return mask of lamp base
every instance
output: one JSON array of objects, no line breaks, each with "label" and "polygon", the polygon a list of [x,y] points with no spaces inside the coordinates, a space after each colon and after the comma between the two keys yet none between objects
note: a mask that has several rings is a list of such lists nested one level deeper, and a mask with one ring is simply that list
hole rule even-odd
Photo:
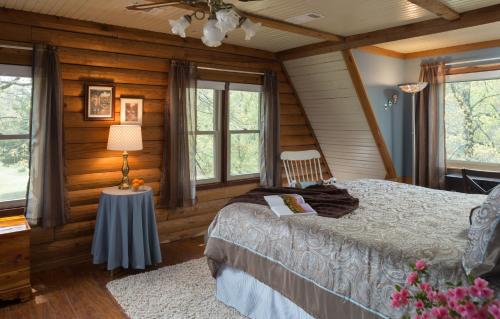
[{"label": "lamp base", "polygon": [[130,189],[130,183],[128,175],[129,171],[128,160],[128,154],[125,150],[122,155],[123,159],[122,172],[122,179],[120,184],[118,187],[119,189],[124,190]]}]

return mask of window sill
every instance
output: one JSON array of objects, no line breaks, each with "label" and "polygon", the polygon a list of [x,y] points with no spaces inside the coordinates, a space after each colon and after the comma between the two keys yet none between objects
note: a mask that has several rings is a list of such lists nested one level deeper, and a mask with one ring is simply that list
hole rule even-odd
[{"label": "window sill", "polygon": [[0,217],[4,217],[16,215],[24,214],[25,208],[24,206],[20,207],[2,208],[0,208]]},{"label": "window sill", "polygon": [[446,162],[447,168],[447,172],[460,172],[462,169],[467,168],[465,169],[480,170],[490,172],[500,172],[500,164],[486,163],[473,162],[461,161],[448,161]]},{"label": "window sill", "polygon": [[254,183],[258,183],[260,182],[260,178],[249,178],[247,179],[233,180],[225,182],[209,183],[203,184],[199,184],[196,186],[196,190],[206,190],[210,189],[228,187],[232,186],[250,184]]}]

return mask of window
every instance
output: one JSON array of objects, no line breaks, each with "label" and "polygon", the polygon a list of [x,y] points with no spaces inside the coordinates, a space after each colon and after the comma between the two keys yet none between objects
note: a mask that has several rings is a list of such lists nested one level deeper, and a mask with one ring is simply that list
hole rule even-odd
[{"label": "window", "polygon": [[29,135],[32,81],[31,80],[31,68],[26,66],[0,65],[0,101],[2,101],[0,107],[0,175],[3,182],[0,185],[0,209],[24,205],[28,178],[29,154]]},{"label": "window", "polygon": [[500,71],[474,73],[451,75],[447,76],[445,103],[446,147],[447,163],[449,167],[460,168],[471,168],[489,170],[500,170]]},{"label": "window", "polygon": [[258,177],[260,170],[259,156],[260,114],[260,86],[208,81],[198,81],[196,123],[196,175],[198,184],[217,183],[225,183],[238,180],[244,180]]}]

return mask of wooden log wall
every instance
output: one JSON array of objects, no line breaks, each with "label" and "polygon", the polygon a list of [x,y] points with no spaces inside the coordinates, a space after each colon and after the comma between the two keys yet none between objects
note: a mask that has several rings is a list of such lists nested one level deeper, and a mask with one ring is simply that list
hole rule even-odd
[{"label": "wooden log wall", "polygon": [[[0,39],[3,43],[28,44],[42,42],[59,47],[64,89],[64,131],[67,174],[67,186],[71,208],[69,223],[61,227],[45,230],[38,227],[33,228],[31,241],[32,253],[32,267],[34,271],[90,259],[90,249],[101,188],[116,185],[121,178],[121,153],[105,150],[110,125],[119,123],[120,97],[139,96],[144,98],[143,134],[144,150],[130,153],[131,177],[143,177],[158,198],[163,144],[164,106],[168,101],[168,73],[171,59],[185,59],[194,61],[203,66],[207,66],[246,71],[260,71],[272,69],[278,72],[281,107],[281,150],[320,149],[296,95],[281,66],[272,53],[248,48],[226,45],[216,49],[210,49],[193,39],[184,40],[169,35],[98,24],[24,12],[0,9]],[[257,184],[252,183],[198,191],[198,205],[193,208],[170,210],[157,210],[157,220],[161,242],[167,242],[202,235],[217,212],[230,198],[254,188]],[[116,108],[115,121],[83,121],[84,81],[113,81],[116,86]],[[205,79],[246,83],[260,83],[260,77],[255,75],[201,70],[199,77]],[[30,60],[28,51],[2,48],[0,52],[0,63],[28,64]],[[323,171],[328,175],[328,167],[324,165]]]}]

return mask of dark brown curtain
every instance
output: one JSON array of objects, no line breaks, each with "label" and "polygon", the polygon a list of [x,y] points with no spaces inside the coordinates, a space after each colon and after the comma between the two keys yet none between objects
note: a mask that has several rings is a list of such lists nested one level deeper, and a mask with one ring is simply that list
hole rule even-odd
[{"label": "dark brown curtain", "polygon": [[260,120],[261,125],[260,144],[260,181],[262,186],[281,186],[280,165],[280,110],[278,86],[278,81],[276,73],[271,71],[266,71],[263,77],[263,85],[262,90]]},{"label": "dark brown curtain", "polygon": [[166,120],[164,134],[164,138],[167,142],[163,152],[162,173],[160,195],[160,206],[172,208],[193,206],[195,199],[196,184],[195,165],[195,126],[196,104],[196,65],[190,62],[182,61],[172,61],[169,76],[169,92],[170,102],[166,104],[165,110]]},{"label": "dark brown curtain", "polygon": [[32,225],[40,224],[45,228],[63,225],[68,220],[69,206],[66,194],[65,181],[65,165],[63,149],[63,111],[61,74],[57,48],[40,44],[36,44],[33,51],[33,86],[31,120],[30,137],[30,169],[27,196],[26,213],[27,218]]},{"label": "dark brown curtain", "polygon": [[445,156],[444,96],[445,70],[444,62],[424,64],[421,65],[420,81],[429,83],[428,85],[419,95],[416,114],[416,185],[434,188],[445,188]]}]

